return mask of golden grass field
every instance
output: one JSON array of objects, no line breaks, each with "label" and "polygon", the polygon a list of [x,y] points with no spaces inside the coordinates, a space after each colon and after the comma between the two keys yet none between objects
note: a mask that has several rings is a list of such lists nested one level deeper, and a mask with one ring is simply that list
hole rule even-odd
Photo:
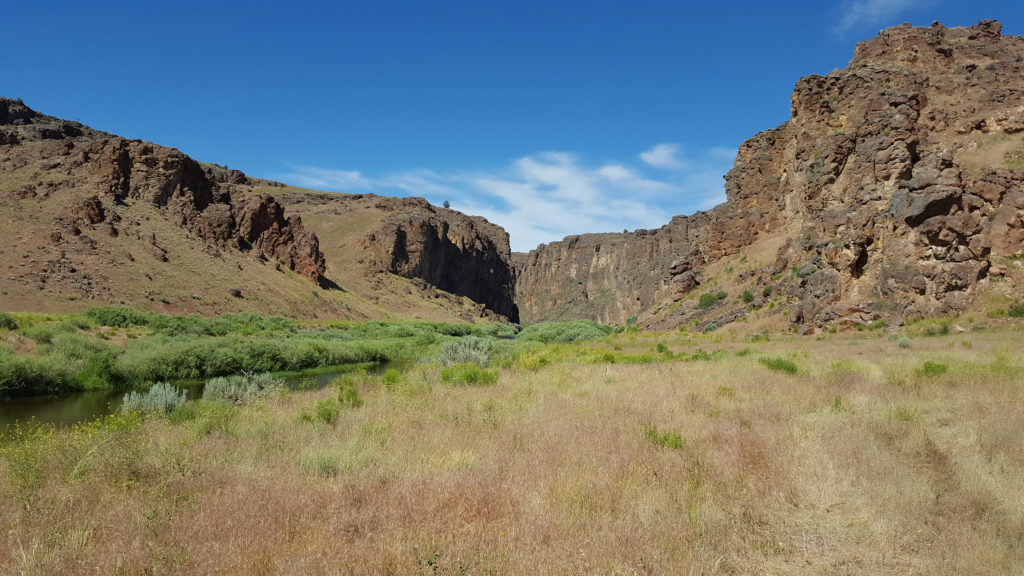
[{"label": "golden grass field", "polygon": [[[37,432],[34,438],[5,444],[0,487],[0,569],[9,574],[737,574],[1006,575],[1024,573],[1024,332],[1003,328],[913,339],[907,347],[879,332],[833,334],[821,337],[771,336],[770,342],[677,334],[620,334],[604,342],[537,349],[502,370],[497,384],[471,387],[440,383],[437,365],[416,366],[391,385],[366,376],[359,387],[365,404],[316,417],[315,404],[338,395],[334,389],[299,392],[241,408],[206,406],[188,421],[121,418],[73,429]],[[722,351],[703,361],[587,363],[606,354],[659,354],[658,343],[671,352]],[[766,356],[794,362],[796,374],[770,369],[758,360]]]}]

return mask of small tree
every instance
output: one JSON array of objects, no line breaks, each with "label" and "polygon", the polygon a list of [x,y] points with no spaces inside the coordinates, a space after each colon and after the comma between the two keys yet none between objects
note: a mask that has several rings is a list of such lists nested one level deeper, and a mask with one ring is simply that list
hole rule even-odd
[{"label": "small tree", "polygon": [[451,205],[450,202],[451,201],[445,200],[443,203],[443,207],[447,209],[449,209]]}]

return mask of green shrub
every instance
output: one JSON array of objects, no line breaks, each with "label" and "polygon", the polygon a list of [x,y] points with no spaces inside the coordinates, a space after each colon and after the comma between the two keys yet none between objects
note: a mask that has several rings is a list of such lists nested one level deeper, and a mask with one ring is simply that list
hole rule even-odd
[{"label": "green shrub", "polygon": [[53,393],[76,389],[80,386],[75,376],[74,367],[64,359],[47,356],[34,356],[14,355],[4,349],[0,349],[0,398],[16,396]]},{"label": "green shrub", "polygon": [[1009,305],[1007,312],[1008,316],[1016,318],[1024,318],[1024,302],[1018,300],[1018,301]]},{"label": "green shrub", "polygon": [[42,324],[23,330],[23,333],[29,338],[35,341],[39,344],[51,344],[58,335],[64,334],[77,333],[78,329],[73,323],[67,322]]},{"label": "green shrub", "polygon": [[761,290],[762,297],[767,298],[771,296],[772,292],[772,287],[770,286],[766,286]]},{"label": "green shrub", "polygon": [[905,349],[909,348],[913,345],[911,339],[905,336],[902,336],[897,339],[897,343],[898,347]]},{"label": "green shrub", "polygon": [[743,302],[748,304],[752,302],[755,297],[753,293],[749,290],[744,290],[741,296]]},{"label": "green shrub", "polygon": [[582,320],[569,322],[547,322],[528,325],[517,336],[518,341],[533,341],[545,343],[570,343],[600,339],[618,331],[615,327],[599,324],[595,322]]},{"label": "green shrub", "polygon": [[18,329],[18,324],[16,320],[13,316],[6,312],[0,311],[0,330],[4,330],[13,331]]},{"label": "green shrub", "polygon": [[681,449],[683,445],[683,439],[680,433],[668,431],[662,432],[658,430],[657,426],[653,425],[644,425],[643,432],[646,439],[658,446],[669,449]]},{"label": "green shrub", "polygon": [[508,339],[515,338],[519,331],[518,326],[496,322],[473,328],[473,334],[478,336],[502,339]]},{"label": "green shrub", "polygon": [[95,307],[86,311],[86,316],[94,321],[99,325],[112,327],[127,328],[137,326],[143,326],[148,325],[151,315],[146,313],[136,311],[128,307]]},{"label": "green shrub", "polygon": [[225,402],[240,405],[248,404],[278,393],[284,389],[284,382],[268,374],[245,374],[236,376],[214,378],[208,381],[204,389],[203,396],[204,400],[216,402]]},{"label": "green shrub", "polygon": [[777,357],[764,357],[759,358],[759,362],[770,369],[791,374],[795,374],[799,371],[797,365],[792,361]]},{"label": "green shrub", "polygon": [[454,364],[441,370],[440,375],[441,380],[446,383],[462,385],[482,385],[495,383],[498,379],[498,372],[485,369],[474,363],[462,363],[460,364]]},{"label": "green shrub", "polygon": [[915,372],[919,375],[926,376],[935,376],[945,374],[948,370],[948,365],[935,362],[927,361]]},{"label": "green shrub", "polygon": [[385,361],[397,354],[398,347],[383,343],[336,341],[298,335],[287,337],[250,336],[228,335],[229,336],[176,338],[158,337],[130,342],[118,359],[118,369],[128,381],[187,379],[200,379],[235,374],[245,371],[258,372],[295,371],[324,366]]},{"label": "green shrub", "polygon": [[709,292],[701,295],[698,302],[698,308],[703,309],[708,309],[727,297],[727,293],[723,291],[716,292]]},{"label": "green shrub", "polygon": [[492,346],[491,340],[477,337],[468,336],[444,342],[438,360],[444,366],[462,363],[472,363],[485,367],[490,361]]},{"label": "green shrub", "polygon": [[151,387],[145,393],[133,391],[128,392],[124,397],[120,408],[121,412],[140,412],[152,414],[165,415],[177,409],[187,402],[187,393],[164,382],[158,382]]}]

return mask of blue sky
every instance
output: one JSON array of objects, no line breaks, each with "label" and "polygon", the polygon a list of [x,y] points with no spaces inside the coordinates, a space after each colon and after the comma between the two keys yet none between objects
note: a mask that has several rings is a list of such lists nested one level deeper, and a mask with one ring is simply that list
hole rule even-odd
[{"label": "blue sky", "polygon": [[525,250],[570,234],[659,227],[674,215],[708,208],[725,199],[721,180],[742,140],[788,119],[791,90],[798,77],[846,66],[856,42],[898,23],[968,25],[987,17],[1001,19],[1006,34],[1024,33],[1024,6],[1019,1],[889,0],[688,3],[659,0],[606,1],[382,0],[327,2],[66,1],[4,2],[5,39],[0,55],[0,96],[19,97],[38,110],[124,136],[176,147],[196,158],[297,185],[337,191],[420,196],[492,220],[510,231],[514,249]]}]

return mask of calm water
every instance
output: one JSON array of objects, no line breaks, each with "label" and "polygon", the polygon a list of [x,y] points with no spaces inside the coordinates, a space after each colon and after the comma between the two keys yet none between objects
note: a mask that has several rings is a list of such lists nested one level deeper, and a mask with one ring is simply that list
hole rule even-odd
[{"label": "calm water", "polygon": [[[25,421],[33,418],[39,422],[65,426],[107,415],[117,410],[127,390],[94,390],[54,395],[37,396],[21,398],[0,399],[0,432],[18,421]],[[332,368],[323,368],[307,372],[289,374],[282,376],[289,388],[293,390],[322,388],[339,375],[352,371],[352,366],[339,366]],[[176,386],[186,390],[189,398],[193,399],[202,397],[204,382],[178,382]],[[403,370],[408,366],[404,363],[388,363],[376,365],[367,370],[372,374],[380,374],[387,368],[395,368]]]}]

